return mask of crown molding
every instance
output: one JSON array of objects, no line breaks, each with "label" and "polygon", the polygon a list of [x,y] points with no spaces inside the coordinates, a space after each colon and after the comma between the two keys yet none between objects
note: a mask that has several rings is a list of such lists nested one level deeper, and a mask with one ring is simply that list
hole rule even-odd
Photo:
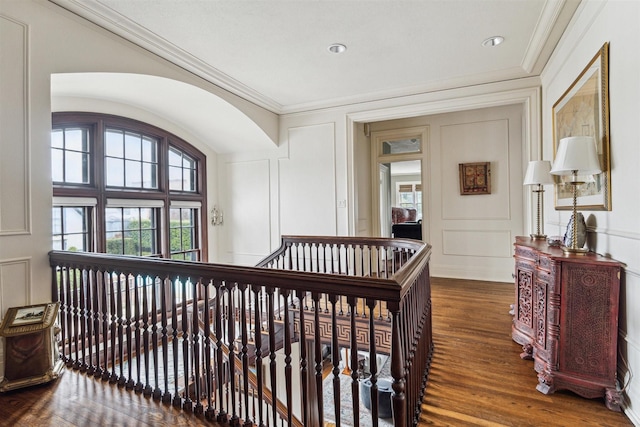
[{"label": "crown molding", "polygon": [[566,1],[548,0],[544,3],[540,18],[537,23],[522,60],[521,66],[527,73],[531,73],[539,59],[550,37],[555,24],[565,6]]}]

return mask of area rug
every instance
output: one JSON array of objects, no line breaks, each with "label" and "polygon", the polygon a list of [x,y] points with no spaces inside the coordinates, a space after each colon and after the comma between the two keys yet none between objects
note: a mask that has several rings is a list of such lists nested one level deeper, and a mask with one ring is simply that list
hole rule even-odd
[{"label": "area rug", "polygon": [[[340,404],[340,426],[354,426],[352,396],[352,376],[339,373],[340,385],[340,394],[339,398]],[[334,375],[330,373],[323,381],[323,396],[324,422],[336,423],[334,403],[333,381]],[[358,423],[362,427],[368,427],[373,425],[372,420],[371,411],[365,407],[361,396],[359,407],[360,418]],[[387,358],[380,371],[379,378],[390,378],[388,366],[390,358]],[[384,419],[379,417],[378,422],[378,426],[383,427],[393,427],[393,418]]]}]

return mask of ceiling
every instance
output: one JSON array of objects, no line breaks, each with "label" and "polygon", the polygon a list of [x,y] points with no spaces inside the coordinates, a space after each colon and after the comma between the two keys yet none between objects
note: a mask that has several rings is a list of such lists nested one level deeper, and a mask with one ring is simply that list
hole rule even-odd
[{"label": "ceiling", "polygon": [[[580,0],[290,0],[261,0],[50,0],[55,3],[119,35],[260,106],[279,114],[379,100],[464,86],[522,78],[539,75],[576,8]],[[504,36],[504,43],[494,47],[481,46],[484,39],[497,35]],[[333,43],[344,43],[348,49],[342,54],[330,53],[327,47]]]}]

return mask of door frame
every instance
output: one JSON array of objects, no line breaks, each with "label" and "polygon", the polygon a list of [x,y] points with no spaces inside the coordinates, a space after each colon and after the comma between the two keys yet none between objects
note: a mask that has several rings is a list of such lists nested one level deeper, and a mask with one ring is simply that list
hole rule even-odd
[{"label": "door frame", "polygon": [[[389,237],[387,236],[382,236],[382,223],[381,212],[380,187],[378,179],[380,165],[397,162],[420,160],[420,169],[422,189],[422,213],[421,217],[428,220],[430,211],[429,206],[429,189],[425,166],[429,164],[429,126],[417,126],[391,130],[379,131],[371,132],[371,159],[372,181],[371,185],[372,209],[371,215],[372,221],[372,230],[373,236],[382,237]],[[420,150],[416,152],[392,154],[384,154],[382,148],[383,141],[402,139],[408,139],[413,137],[419,137],[422,142]],[[428,241],[429,237],[428,228],[428,223],[423,220],[422,237],[423,241]]]}]

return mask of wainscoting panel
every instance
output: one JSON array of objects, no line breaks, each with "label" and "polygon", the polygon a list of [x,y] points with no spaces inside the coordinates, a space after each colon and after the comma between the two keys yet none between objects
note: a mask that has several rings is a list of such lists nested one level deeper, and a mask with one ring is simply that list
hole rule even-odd
[{"label": "wainscoting panel", "polygon": [[[507,118],[469,123],[451,124],[440,127],[440,138],[442,174],[442,219],[469,220],[511,220],[510,179],[510,157],[509,128],[510,122]],[[460,195],[459,163],[490,162],[491,194],[475,195]]]},{"label": "wainscoting panel", "polygon": [[443,230],[443,255],[455,255],[485,257],[511,257],[513,241],[510,230],[499,230],[495,231],[481,230]]},{"label": "wainscoting panel", "polygon": [[[0,260],[0,316],[4,317],[4,315],[9,307],[29,305],[31,302],[31,294],[30,296],[31,284],[30,276],[31,268],[31,258],[20,258],[22,259]],[[0,342],[0,378],[4,376],[4,363],[5,357],[4,352],[5,344]],[[4,341],[4,337],[0,339]]]},{"label": "wainscoting panel", "polygon": [[257,161],[235,162],[227,163],[224,181],[230,190],[228,198],[223,205],[224,223],[222,227],[225,233],[225,238],[228,255],[232,256],[230,262],[245,264],[254,264],[270,252],[270,219],[269,215],[270,201],[270,174],[269,160],[255,160]]},{"label": "wainscoting panel", "polygon": [[335,235],[337,231],[335,159],[335,131],[333,122],[313,126],[293,128],[289,129],[289,158],[279,160],[280,218],[280,229],[282,234],[325,235]]},{"label": "wainscoting panel", "polygon": [[0,52],[4,59],[0,64],[0,91],[3,101],[0,105],[0,150],[3,154],[0,158],[0,236],[5,235],[26,234],[30,232],[30,217],[29,180],[30,173],[29,162],[28,86],[29,69],[28,64],[28,27],[5,16],[0,16]]},{"label": "wainscoting panel", "polygon": [[31,258],[16,259],[0,261],[0,313],[4,314],[9,307],[28,305],[31,303],[30,293],[31,285],[30,275],[31,267]]}]

